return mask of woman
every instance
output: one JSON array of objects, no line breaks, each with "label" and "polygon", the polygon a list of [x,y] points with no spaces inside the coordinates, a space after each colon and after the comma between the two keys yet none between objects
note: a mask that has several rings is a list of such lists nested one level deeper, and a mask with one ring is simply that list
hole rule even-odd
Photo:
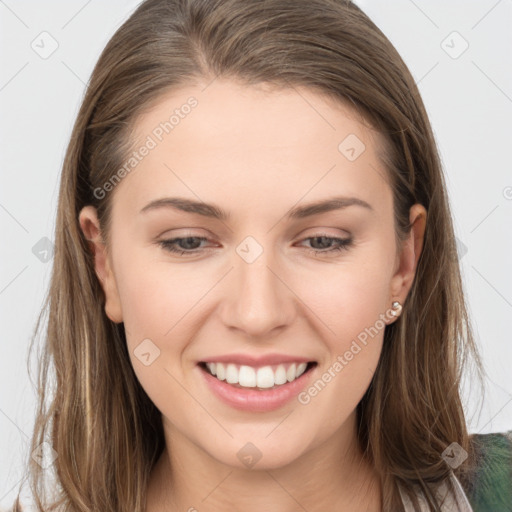
[{"label": "woman", "polygon": [[[465,306],[444,179],[429,121],[412,76],[392,45],[360,9],[348,1],[149,0],[143,3],[109,41],[92,75],[65,157],[59,200],[54,273],[48,298],[49,316],[46,351],[41,368],[41,403],[31,448],[38,451],[47,437],[57,484],[46,497],[42,488],[44,470],[31,460],[32,487],[40,510],[188,511],[241,510],[294,511],[510,510],[511,441],[504,435],[469,436],[458,387],[466,359],[473,358],[482,372]],[[55,394],[48,399],[47,373],[52,364],[56,374]]]}]

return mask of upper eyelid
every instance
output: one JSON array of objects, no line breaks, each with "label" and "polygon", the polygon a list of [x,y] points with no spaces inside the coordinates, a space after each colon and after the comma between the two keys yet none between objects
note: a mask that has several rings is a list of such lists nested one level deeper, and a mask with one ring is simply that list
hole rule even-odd
[{"label": "upper eyelid", "polygon": [[[297,236],[298,239],[308,238],[318,236],[325,236],[331,238],[349,238],[353,236],[351,232],[345,229],[331,227],[329,228],[315,227],[307,228],[301,231],[302,234]],[[174,230],[166,230],[156,237],[159,239],[168,240],[179,238],[205,238],[209,240],[215,238],[208,229],[208,234],[190,233],[186,231],[188,229],[193,230],[198,228],[192,227],[194,228],[178,228]],[[185,230],[184,234],[170,235],[166,236],[165,234],[170,231],[182,230],[181,229]],[[326,232],[329,229],[334,229],[345,232],[343,234],[339,233],[332,234]],[[317,230],[307,236],[306,233],[310,230]]]},{"label": "upper eyelid", "polygon": [[[352,238],[352,234],[342,235],[337,235],[321,232],[320,232],[306,236],[299,237],[297,241],[307,240],[308,239],[322,236],[326,238],[333,239],[340,239],[347,240]],[[211,241],[210,237],[202,235],[192,234],[183,234],[183,235],[168,237],[162,237],[158,239],[159,242],[168,241],[172,241],[181,240],[189,238],[195,238],[200,239],[206,241]]]}]

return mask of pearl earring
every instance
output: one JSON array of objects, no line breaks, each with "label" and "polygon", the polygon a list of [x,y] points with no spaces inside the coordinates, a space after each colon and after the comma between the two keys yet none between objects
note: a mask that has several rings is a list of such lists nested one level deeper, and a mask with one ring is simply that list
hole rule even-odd
[{"label": "pearl earring", "polygon": [[400,302],[398,301],[394,301],[392,304],[392,310],[390,313],[392,316],[397,317],[399,316],[402,310],[402,306]]}]

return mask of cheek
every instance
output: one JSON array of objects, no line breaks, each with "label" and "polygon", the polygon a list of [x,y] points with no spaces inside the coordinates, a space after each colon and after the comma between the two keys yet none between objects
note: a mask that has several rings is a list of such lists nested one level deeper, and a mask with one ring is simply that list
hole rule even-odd
[{"label": "cheek", "polygon": [[119,259],[116,266],[116,276],[123,313],[125,328],[132,334],[132,338],[139,337],[153,337],[157,339],[162,339],[173,330],[175,325],[186,323],[188,318],[188,313],[207,290],[211,280],[205,280],[204,275],[197,272],[191,272],[189,267],[185,265],[172,265],[165,262],[148,257],[148,251],[141,250],[132,252],[129,259]]},{"label": "cheek", "polygon": [[304,403],[314,402],[329,420],[329,428],[355,408],[369,386],[379,361],[386,324],[386,312],[389,308],[389,290],[395,253],[393,246],[384,239],[374,240],[358,250],[357,255],[345,258],[341,264],[318,267],[304,274],[295,283],[303,300],[315,314],[308,317],[315,331],[323,333],[322,340],[327,355],[321,362],[321,370],[318,380],[304,396]]},{"label": "cheek", "polygon": [[389,306],[387,302],[389,281],[389,270],[378,262],[373,265],[348,265],[334,273],[316,281],[317,285],[306,295],[306,283],[303,290],[305,301],[317,315],[310,316],[316,331],[324,333],[321,340],[326,355],[321,362],[317,378],[300,397],[300,403],[305,405],[304,411],[305,417],[314,410],[318,420],[317,430],[327,434],[337,428],[357,406],[371,382],[380,358],[384,333],[386,324],[382,318]]},{"label": "cheek", "polygon": [[[325,326],[321,331],[330,333],[331,344],[341,349],[352,339],[365,329],[373,326],[390,307],[389,299],[392,259],[383,247],[374,244],[360,251],[355,256],[351,256],[337,264],[317,265],[303,272],[294,281],[294,289],[305,304],[318,317],[316,323],[321,323]],[[326,332],[325,325],[330,328]]]},{"label": "cheek", "polygon": [[181,269],[179,265],[167,265],[161,261],[148,263],[147,253],[141,250],[139,254],[134,250],[128,259],[118,261],[116,270],[128,350],[132,365],[139,382],[156,406],[163,411],[168,405],[170,396],[184,408],[188,406],[182,388],[175,379],[181,381],[183,377],[181,367],[182,355],[193,338],[201,308],[198,302],[211,285],[195,273]]}]

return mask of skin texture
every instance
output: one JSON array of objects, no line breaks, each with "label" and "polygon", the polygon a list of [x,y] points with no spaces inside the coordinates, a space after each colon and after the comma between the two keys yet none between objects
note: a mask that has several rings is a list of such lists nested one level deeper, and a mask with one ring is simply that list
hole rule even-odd
[{"label": "skin texture", "polygon": [[[381,352],[384,328],[306,405],[294,400],[276,411],[255,413],[236,410],[218,400],[206,386],[196,362],[216,356],[241,352],[256,355],[276,353],[306,357],[317,362],[312,383],[349,349],[353,340],[390,308],[393,300],[404,302],[412,284],[423,241],[427,211],[419,204],[410,208],[411,233],[398,252],[394,229],[392,192],[378,154],[380,135],[362,124],[354,110],[304,88],[273,89],[217,79],[209,85],[189,86],[165,95],[137,120],[135,133],[139,144],[192,95],[199,103],[114,189],[110,246],[107,251],[101,240],[95,209],[89,206],[80,211],[80,225],[95,254],[96,271],[106,295],[105,313],[115,322],[124,322],[131,361],[139,381],[162,414],[167,447],[150,477],[147,511],[270,511],[323,510],[380,511],[380,484],[374,471],[362,457],[356,442],[355,409],[371,381]],[[231,214],[230,220],[222,221],[164,207],[139,213],[150,201],[172,196],[214,203]],[[301,219],[287,220],[284,215],[293,207],[335,196],[357,197],[371,204],[372,210],[355,205]],[[190,256],[171,253],[157,243],[161,240],[188,236],[208,238],[207,242],[193,242],[200,252]],[[352,162],[337,147],[351,133],[365,143],[365,150]],[[249,235],[264,249],[252,264],[242,259],[235,249]],[[133,352],[147,338],[161,351],[159,357],[146,367]],[[236,455],[250,441],[263,454],[257,464],[248,469]],[[349,248],[326,253],[337,244],[307,237],[323,236],[354,239]]]}]

